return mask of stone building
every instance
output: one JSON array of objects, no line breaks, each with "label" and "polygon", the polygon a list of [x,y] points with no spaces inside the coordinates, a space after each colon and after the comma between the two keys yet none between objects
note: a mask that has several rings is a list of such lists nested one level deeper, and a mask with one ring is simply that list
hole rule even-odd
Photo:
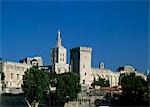
[{"label": "stone building", "polygon": [[38,56],[34,57],[30,58],[32,57],[28,57],[19,61],[21,63],[25,63],[29,65],[38,66],[43,66],[43,61],[42,57]]},{"label": "stone building", "polygon": [[98,77],[99,79],[99,77],[104,78],[110,82],[110,86],[113,86],[118,85],[119,77],[120,74],[116,72],[113,72],[109,69],[105,69],[103,61],[99,66],[99,68],[92,68],[91,64],[92,56],[91,58],[92,54],[92,48],[90,47],[76,47],[78,48],[74,48],[70,49],[70,57],[71,71],[78,73],[80,76],[80,84],[85,85],[89,85],[90,87],[95,77],[97,81]]},{"label": "stone building", "polygon": [[67,72],[71,69],[70,68],[69,64],[66,64],[67,58],[67,52],[66,47],[65,49],[62,45],[60,34],[60,33],[59,29],[57,33],[56,46],[55,47],[51,49],[51,54],[50,52],[51,56],[51,60],[50,58],[51,62],[51,68],[52,70],[50,71],[55,72],[58,74],[62,73]]},{"label": "stone building", "polygon": [[92,72],[91,69],[91,58],[92,48],[88,47],[76,47],[78,48],[74,48],[70,49],[70,57],[71,71],[76,72],[78,75],[79,73],[80,79],[80,84],[85,85],[90,84],[91,82],[92,77],[91,79]]},{"label": "stone building", "polygon": [[[57,34],[56,45],[55,47],[51,49],[50,54],[51,55],[50,58],[51,64],[47,66],[43,66],[43,62],[42,58],[38,56],[34,57],[28,57],[23,59],[18,62],[8,61],[0,60],[0,78],[1,76],[2,71],[3,72],[5,76],[5,79],[6,89],[3,91],[8,92],[12,92],[12,90],[17,89],[21,89],[21,87],[23,76],[25,71],[33,66],[37,66],[41,69],[44,69],[49,71],[50,72],[55,72],[58,74],[62,73],[69,72],[69,71],[77,73],[80,77],[80,84],[83,86],[91,86],[92,83],[95,77],[96,81],[99,77],[104,78],[110,82],[110,86],[117,86],[119,81],[120,74],[125,73],[129,73],[133,72],[137,75],[141,76],[145,79],[146,79],[146,75],[137,71],[134,67],[128,65],[128,66],[119,67],[117,71],[115,71],[115,72],[109,69],[105,68],[105,66],[103,62],[101,62],[97,68],[93,68],[91,65],[92,57],[92,48],[90,47],[86,47],[82,46],[73,48],[70,49],[70,65],[66,63],[67,61],[67,49],[64,47],[63,47],[60,35],[61,35],[60,31],[58,30]],[[0,92],[2,85],[0,80],[0,82]]]},{"label": "stone building", "polygon": [[0,72],[3,72],[5,77],[4,79],[6,87],[5,86],[5,90],[2,90],[6,93],[17,93],[15,92],[19,93],[23,90],[21,90],[21,84],[23,83],[22,79],[23,81],[23,76],[25,71],[31,67],[31,65],[26,64],[17,62],[7,61],[3,61],[2,64],[2,71]]},{"label": "stone building", "polygon": [[75,73],[79,74],[80,78],[80,84],[85,85],[91,86],[91,85],[94,80],[95,77],[96,81],[99,77],[103,78],[107,80],[109,80],[110,86],[118,86],[120,74],[125,73],[129,73],[134,72],[136,75],[141,76],[145,79],[146,79],[146,75],[137,71],[136,70],[134,67],[130,66],[129,65],[125,66],[119,68],[118,71],[113,71],[109,69],[105,68],[105,66],[103,62],[102,61],[99,65],[99,68],[94,68],[91,66],[92,54],[92,48],[90,47],[78,47],[70,49],[70,59],[71,71],[75,72]]},{"label": "stone building", "polygon": [[147,74],[145,74],[141,72],[136,70],[133,66],[129,65],[124,66],[120,67],[116,70],[121,74],[125,73],[126,74],[135,73],[136,76],[140,76],[144,78],[146,81],[147,77]]},{"label": "stone building", "polygon": [[99,77],[104,78],[107,80],[109,80],[110,87],[111,86],[118,86],[118,85],[120,74],[119,72],[115,72],[111,70],[104,67],[104,63],[102,61],[99,66],[99,68],[91,68],[92,72],[92,77],[91,75],[92,79],[92,82],[94,77],[96,79],[96,81]]},{"label": "stone building", "polygon": [[42,66],[43,64],[43,62],[41,61],[43,61],[41,57],[35,57],[31,58],[25,58],[25,59],[20,61],[20,62],[9,61],[1,60],[0,63],[0,74],[3,73],[4,73],[5,78],[4,79],[5,89],[2,91],[5,93],[22,93],[22,89],[21,86],[23,82],[23,80],[22,82],[24,73],[25,72],[33,66],[38,66],[38,65]]}]

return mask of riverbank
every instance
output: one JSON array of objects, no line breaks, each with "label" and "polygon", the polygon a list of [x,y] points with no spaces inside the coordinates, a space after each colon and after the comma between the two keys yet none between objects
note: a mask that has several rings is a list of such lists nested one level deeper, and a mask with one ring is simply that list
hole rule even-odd
[{"label": "riverbank", "polygon": [[11,94],[2,94],[0,97],[0,106],[3,107],[26,107],[26,104],[24,100],[23,94],[19,94],[15,95]]}]

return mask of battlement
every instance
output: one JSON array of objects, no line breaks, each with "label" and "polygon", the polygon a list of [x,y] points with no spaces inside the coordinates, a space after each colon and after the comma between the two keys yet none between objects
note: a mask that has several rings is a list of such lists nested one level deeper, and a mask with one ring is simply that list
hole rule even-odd
[{"label": "battlement", "polygon": [[21,67],[26,66],[27,66],[31,67],[32,66],[24,63],[21,63],[13,61],[3,61],[4,64],[8,64],[12,65],[23,66]]},{"label": "battlement", "polygon": [[92,48],[91,47],[79,46],[81,47],[71,48],[70,51],[72,52],[76,52],[77,50],[77,52],[81,51],[92,52]]},{"label": "battlement", "polygon": [[36,56],[32,58],[36,59],[42,59],[42,57],[40,56]]},{"label": "battlement", "polygon": [[36,56],[32,57],[27,57],[24,59],[42,59],[42,57],[40,56]]},{"label": "battlement", "polygon": [[80,51],[88,51],[92,52],[92,48],[90,47],[80,47]]}]

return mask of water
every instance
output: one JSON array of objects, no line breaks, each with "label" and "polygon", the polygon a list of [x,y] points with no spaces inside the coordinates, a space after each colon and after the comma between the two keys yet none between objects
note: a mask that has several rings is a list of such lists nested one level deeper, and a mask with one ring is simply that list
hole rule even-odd
[{"label": "water", "polygon": [[0,107],[27,107],[23,97],[23,95],[1,95],[0,98]]}]

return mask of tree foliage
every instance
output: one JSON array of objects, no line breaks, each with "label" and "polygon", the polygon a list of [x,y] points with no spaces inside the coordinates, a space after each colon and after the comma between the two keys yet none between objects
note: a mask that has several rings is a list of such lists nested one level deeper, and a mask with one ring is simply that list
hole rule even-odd
[{"label": "tree foliage", "polygon": [[97,81],[94,76],[94,82],[93,80],[92,86],[96,86],[94,85],[104,87],[109,87],[110,86],[109,82],[110,81],[103,78],[99,77]]},{"label": "tree foliage", "polygon": [[1,75],[1,81],[4,81],[5,77],[4,72],[2,72]]},{"label": "tree foliage", "polygon": [[120,83],[122,87],[123,91],[124,98],[125,102],[127,102],[128,105],[140,105],[148,103],[149,95],[149,91],[148,82],[144,80],[141,76],[135,76],[135,73],[131,73],[129,74],[122,74],[121,77]]},{"label": "tree foliage", "polygon": [[28,105],[28,106],[32,106],[34,107],[36,103],[39,103],[42,98],[43,98],[47,91],[48,89],[49,91],[49,81],[47,73],[46,73],[42,70],[37,69],[37,68],[34,67],[30,69],[26,72],[25,71],[25,75],[23,77],[23,83],[22,88],[24,92],[26,101],[27,101]]},{"label": "tree foliage", "polygon": [[100,99],[96,99],[95,102],[95,106],[98,107],[101,105],[101,100]]},{"label": "tree foliage", "polygon": [[6,87],[6,85],[4,79],[5,81],[5,77],[4,72],[1,72],[1,77],[2,89],[3,91]]},{"label": "tree foliage", "polygon": [[62,105],[67,101],[71,101],[75,99],[76,97],[77,99],[77,95],[80,91],[80,87],[81,88],[79,84],[79,76],[77,74],[70,72],[67,73],[59,74],[57,76],[56,94],[54,96],[55,104],[57,104],[59,105],[54,105],[56,106],[60,106],[59,104],[63,104]]},{"label": "tree foliage", "polygon": [[[50,101],[51,102],[51,106],[63,106],[66,101],[71,101],[78,97],[77,96],[77,95],[80,91],[79,76],[76,74],[71,72],[60,74],[45,72],[36,68],[32,68],[26,72],[23,78],[23,83],[22,87],[25,94],[25,98],[29,103],[29,104],[34,106],[35,104],[35,103],[39,102],[44,99],[46,99],[43,97],[48,97],[48,106]],[[49,91],[49,87],[50,83],[52,87],[56,87],[56,91],[55,93],[51,91],[50,90],[49,96],[47,93],[48,89]],[[57,81],[52,81],[55,80]]]}]

